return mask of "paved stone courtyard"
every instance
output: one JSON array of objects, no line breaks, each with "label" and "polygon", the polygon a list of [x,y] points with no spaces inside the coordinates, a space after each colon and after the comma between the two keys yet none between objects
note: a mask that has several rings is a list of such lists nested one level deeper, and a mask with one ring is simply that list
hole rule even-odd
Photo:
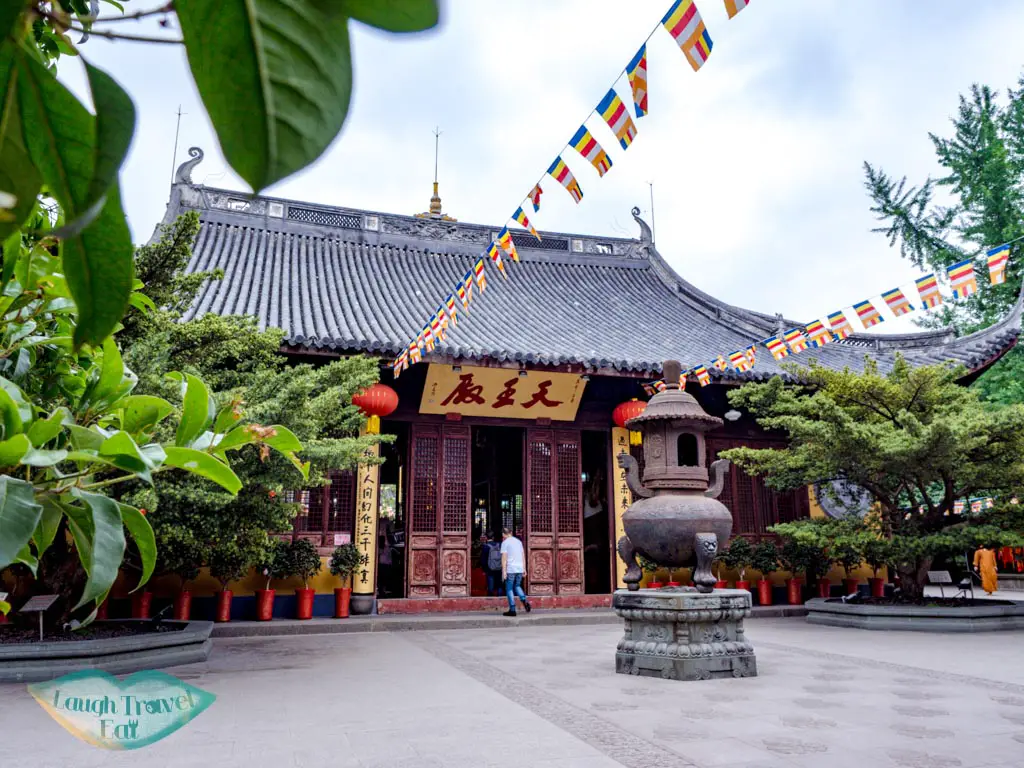
[{"label": "paved stone courtyard", "polygon": [[759,678],[685,683],[614,675],[613,651],[621,630],[612,625],[564,626],[217,640],[210,661],[169,671],[218,695],[218,701],[195,721],[163,741],[138,751],[117,753],[89,747],[62,730],[20,686],[0,686],[0,765],[165,767],[212,765],[231,766],[436,767],[544,766],[570,768],[732,766],[736,768],[1019,767],[1024,763],[1024,632],[963,636],[868,632],[809,626],[799,619],[757,619],[746,624],[758,652]]}]

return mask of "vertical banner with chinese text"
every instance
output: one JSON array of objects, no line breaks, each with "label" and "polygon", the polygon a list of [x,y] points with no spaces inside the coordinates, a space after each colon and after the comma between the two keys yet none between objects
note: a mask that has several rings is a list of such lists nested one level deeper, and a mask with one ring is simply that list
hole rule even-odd
[{"label": "vertical banner with chinese text", "polygon": [[625,588],[624,578],[626,565],[617,549],[617,544],[620,538],[625,535],[622,516],[633,500],[626,481],[626,470],[618,465],[617,456],[622,453],[629,453],[629,432],[626,428],[612,427],[612,462],[614,525],[614,537],[612,545],[616,552],[616,588]]},{"label": "vertical banner with chinese text", "polygon": [[[379,479],[379,464],[359,464],[357,470],[357,489],[355,529],[355,542],[360,554],[360,565],[353,577],[352,592],[359,595],[375,595],[375,582],[377,539]],[[366,449],[364,456],[373,459],[379,456],[380,446],[376,444]]]}]

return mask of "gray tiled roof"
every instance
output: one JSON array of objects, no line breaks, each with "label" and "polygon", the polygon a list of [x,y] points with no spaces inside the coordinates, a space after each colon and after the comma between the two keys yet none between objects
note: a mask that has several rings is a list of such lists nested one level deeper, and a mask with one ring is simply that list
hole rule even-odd
[{"label": "gray tiled roof", "polygon": [[[312,205],[192,185],[186,171],[174,186],[165,222],[187,209],[199,210],[201,228],[189,270],[223,269],[224,279],[206,284],[188,318],[206,313],[255,315],[263,327],[281,327],[292,347],[380,353],[391,357],[405,347],[490,241],[499,228]],[[656,373],[664,359],[679,359],[687,366],[713,359],[799,323],[730,306],[700,291],[673,272],[652,245],[646,225],[638,218],[642,236],[637,240],[543,233],[542,251],[528,235],[519,238],[522,263],[508,265],[509,280],[503,280],[488,263],[488,288],[482,298],[477,294],[468,314],[459,309],[459,324],[433,354],[438,359],[513,361],[536,364],[576,364],[587,368]],[[947,330],[894,336],[860,335],[798,357],[815,357],[825,366],[861,368],[867,353],[888,369],[898,351],[915,363],[955,360],[977,370],[1013,346],[1021,329],[1020,304],[1013,313],[995,326],[968,337],[956,338]],[[759,347],[756,367],[739,378],[761,378],[781,371],[766,349]]]}]

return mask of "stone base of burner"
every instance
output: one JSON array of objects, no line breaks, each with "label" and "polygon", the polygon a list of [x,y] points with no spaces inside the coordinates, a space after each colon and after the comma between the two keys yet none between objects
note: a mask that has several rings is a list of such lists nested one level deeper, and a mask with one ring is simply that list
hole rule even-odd
[{"label": "stone base of burner", "polygon": [[754,650],[744,637],[743,620],[751,615],[751,593],[746,590],[725,589],[703,594],[690,587],[667,587],[662,589],[633,591],[621,589],[614,592],[612,606],[624,622],[624,636],[619,642],[616,653],[616,672],[623,674],[652,676],[676,680],[702,680],[727,677],[751,677],[757,674]]}]

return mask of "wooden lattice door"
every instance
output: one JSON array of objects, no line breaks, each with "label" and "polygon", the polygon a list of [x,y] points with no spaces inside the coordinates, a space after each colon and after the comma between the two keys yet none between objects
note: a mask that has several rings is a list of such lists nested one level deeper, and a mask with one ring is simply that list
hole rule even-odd
[{"label": "wooden lattice door", "polygon": [[414,425],[411,432],[410,459],[408,542],[408,596],[413,597],[468,596],[470,575],[470,535],[471,449],[469,428],[460,426]]},{"label": "wooden lattice door", "polygon": [[531,594],[540,595],[560,594],[571,595],[583,593],[583,528],[580,432],[529,429],[525,443],[526,493],[526,521],[528,561],[527,574]]}]

